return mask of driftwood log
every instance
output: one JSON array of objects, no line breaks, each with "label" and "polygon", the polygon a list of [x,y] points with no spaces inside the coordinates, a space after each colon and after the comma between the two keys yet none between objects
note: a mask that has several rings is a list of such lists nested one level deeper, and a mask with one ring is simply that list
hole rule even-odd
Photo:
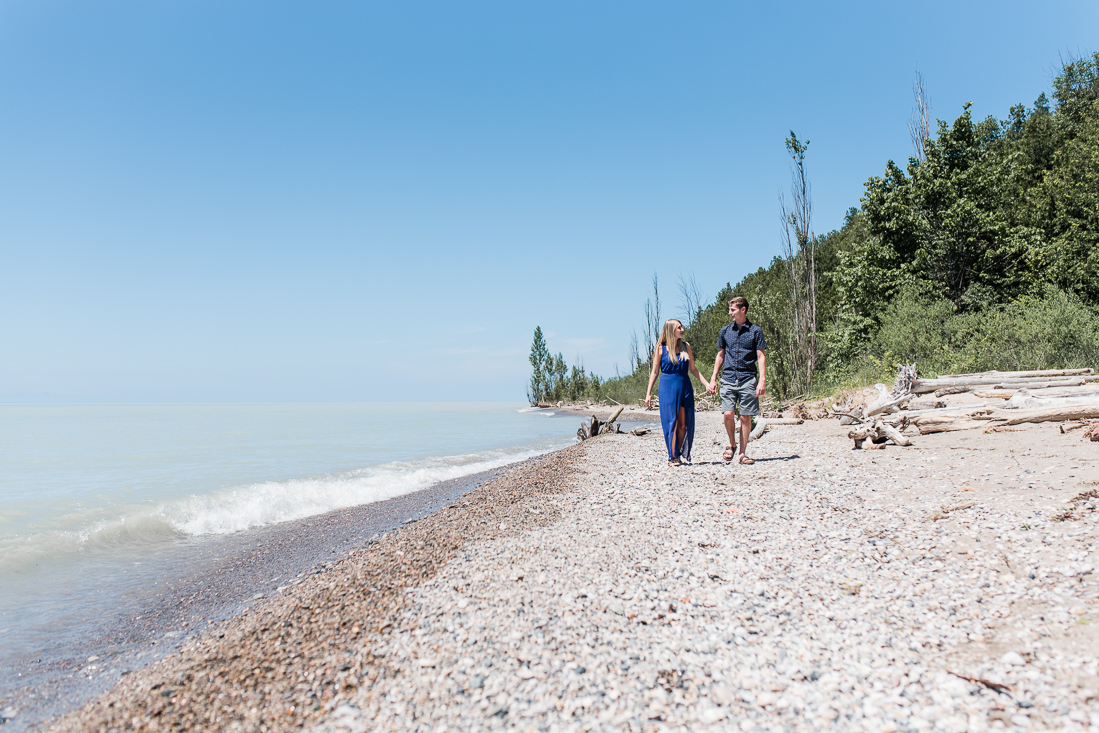
[{"label": "driftwood log", "polygon": [[1039,389],[1071,388],[1075,387],[1086,386],[1094,382],[1094,378],[1088,377],[1081,377],[1062,380],[1046,381],[1022,380],[1024,381],[1005,381],[993,386],[994,390],[1014,389],[1025,388],[1032,390]]},{"label": "driftwood log", "polygon": [[918,380],[913,389],[914,393],[938,392],[945,388],[966,387],[967,391],[976,387],[1000,389],[1024,387],[1040,388],[1078,386],[1097,380],[1095,376],[1077,376],[1043,380],[1039,381],[1035,379],[1004,379],[1000,377],[976,377]]},{"label": "driftwood log", "polygon": [[912,417],[912,423],[923,434],[993,427],[1000,427],[1030,423],[1072,421],[1094,418],[1099,418],[1099,404],[1090,404],[1042,408],[1025,410],[983,409],[972,410],[968,413],[960,413],[953,411],[949,414],[925,414]]},{"label": "driftwood log", "polygon": [[866,417],[870,417],[880,414],[897,411],[914,398],[914,394],[909,393],[876,405],[869,408],[866,413]]},{"label": "driftwood log", "polygon": [[973,373],[939,375],[938,379],[946,379],[994,376],[1005,379],[1011,379],[1041,377],[1074,376],[1094,375],[1094,370],[1089,368],[1073,369],[1034,370],[1026,371],[989,371]]},{"label": "driftwood log", "polygon": [[914,417],[910,423],[917,428],[921,434],[926,434],[964,430],[988,427],[990,423],[988,418],[973,417],[963,414],[939,414],[937,415],[925,415]]},{"label": "driftwood log", "polygon": [[764,432],[772,426],[781,425],[799,425],[804,422],[804,418],[765,418],[761,417],[756,419],[755,425],[749,435],[749,442],[757,440],[762,436]]},{"label": "driftwood log", "polygon": [[1003,404],[1003,408],[1015,410],[1020,409],[1030,410],[1034,409],[1076,406],[1099,405],[1099,394],[1068,395],[1051,397],[1039,396],[1035,395],[1025,388],[1017,391]]},{"label": "driftwood log", "polygon": [[906,447],[912,445],[911,441],[898,430],[884,421],[877,421],[876,426],[880,435],[883,435],[895,444],[899,446]]},{"label": "driftwood log", "polygon": [[624,406],[619,406],[607,421],[601,421],[594,415],[591,416],[589,423],[582,423],[577,432],[578,439],[582,441],[595,437],[601,434],[616,433],[620,433],[621,429],[615,422],[624,410]]},{"label": "driftwood log", "polygon": [[[864,425],[848,433],[848,437],[854,440],[854,449],[880,449],[888,440],[899,446],[912,446],[911,440],[901,434],[899,430],[879,419],[875,421],[873,425]],[[863,447],[866,440],[871,440],[871,445]]]},{"label": "driftwood log", "polygon": [[770,419],[760,418],[756,420],[756,424],[749,434],[749,442],[757,440],[762,436],[766,429],[768,424],[773,421]]},{"label": "driftwood log", "polygon": [[866,416],[866,410],[863,406],[859,406],[850,412],[843,412],[837,413],[837,417],[840,417],[840,425],[849,425],[856,422],[862,423]]},{"label": "driftwood log", "polygon": [[906,395],[912,393],[914,385],[918,378],[917,371],[915,362],[910,364],[903,364],[899,366],[897,375],[892,392],[893,395],[898,396]]},{"label": "driftwood log", "polygon": [[[1033,396],[1048,397],[1062,397],[1095,394],[1099,399],[1099,385],[1089,383],[1079,386],[1044,388],[1026,388]],[[972,392],[975,396],[985,398],[1008,399],[1015,394],[1017,390],[1007,389],[994,389],[996,390],[976,391]]]},{"label": "driftwood log", "polygon": [[1006,410],[996,410],[992,415],[999,425],[1014,425],[1026,423],[1079,420],[1094,418],[1099,418],[1099,404],[1088,404],[1086,405],[1072,405],[1060,407],[1048,407],[1033,409],[1012,411]]},{"label": "driftwood log", "polygon": [[876,446],[884,444],[887,439],[886,437],[878,435],[876,429],[872,426],[862,426],[855,430],[849,431],[848,437],[854,440],[854,449],[859,450],[864,449],[864,441],[871,440],[871,446],[867,446],[867,449],[874,449]]},{"label": "driftwood log", "polygon": [[931,397],[929,398],[916,399],[908,403],[907,408],[909,410],[923,410],[944,408],[948,405],[939,399]]}]

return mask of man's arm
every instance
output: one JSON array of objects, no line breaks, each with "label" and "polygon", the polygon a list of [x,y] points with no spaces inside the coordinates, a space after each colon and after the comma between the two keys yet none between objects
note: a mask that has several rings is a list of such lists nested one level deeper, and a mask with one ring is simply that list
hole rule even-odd
[{"label": "man's arm", "polygon": [[707,393],[712,394],[716,392],[718,385],[717,379],[720,370],[723,364],[725,352],[724,349],[719,349],[715,358],[715,364]]},{"label": "man's arm", "polygon": [[757,357],[759,376],[756,392],[757,396],[761,396],[765,393],[766,365],[765,350],[761,349],[757,349]]}]

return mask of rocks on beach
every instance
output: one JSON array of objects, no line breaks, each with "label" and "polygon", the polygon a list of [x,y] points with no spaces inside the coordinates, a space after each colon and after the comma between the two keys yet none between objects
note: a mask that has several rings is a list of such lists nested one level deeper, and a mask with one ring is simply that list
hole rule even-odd
[{"label": "rocks on beach", "polygon": [[[57,722],[57,730],[129,729],[374,731],[539,730],[872,730],[1099,729],[1099,657],[1094,498],[1064,503],[1082,492],[1087,456],[1074,457],[1071,478],[1045,470],[1065,456],[1030,454],[1015,476],[982,476],[948,454],[959,441],[928,435],[918,448],[854,453],[839,427],[823,422],[777,428],[753,445],[754,467],[722,462],[720,415],[699,415],[694,466],[669,468],[660,436],[607,435],[517,467],[459,500],[449,509],[393,532],[154,667],[131,676],[98,702]],[[970,465],[989,440],[1025,437],[974,434]]]}]

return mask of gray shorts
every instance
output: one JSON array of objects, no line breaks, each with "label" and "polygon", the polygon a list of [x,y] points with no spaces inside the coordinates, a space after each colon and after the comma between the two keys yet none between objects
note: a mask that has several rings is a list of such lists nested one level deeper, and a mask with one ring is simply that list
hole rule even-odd
[{"label": "gray shorts", "polygon": [[760,416],[759,400],[756,394],[758,380],[754,377],[742,379],[739,383],[733,383],[722,377],[720,391],[722,412],[735,412],[739,402],[739,414],[749,416]]}]

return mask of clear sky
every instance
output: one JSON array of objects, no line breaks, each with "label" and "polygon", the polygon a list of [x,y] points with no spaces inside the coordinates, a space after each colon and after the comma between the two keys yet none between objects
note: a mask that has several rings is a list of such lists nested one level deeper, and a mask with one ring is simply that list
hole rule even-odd
[{"label": "clear sky", "polygon": [[807,140],[817,232],[834,229],[888,159],[907,160],[914,72],[923,72],[936,117],[953,120],[969,100],[977,116],[1006,117],[1009,107],[1047,92],[1062,57],[1098,51],[1099,3],[1088,1],[882,3],[556,2],[73,2],[0,0],[0,401],[353,400],[523,400],[533,328],[545,329],[549,347],[605,376],[626,363],[630,330],[640,327],[651,275],[659,272],[665,318],[680,315],[677,278],[694,276],[708,298],[779,253],[778,195],[790,182],[784,139],[791,129]]}]

